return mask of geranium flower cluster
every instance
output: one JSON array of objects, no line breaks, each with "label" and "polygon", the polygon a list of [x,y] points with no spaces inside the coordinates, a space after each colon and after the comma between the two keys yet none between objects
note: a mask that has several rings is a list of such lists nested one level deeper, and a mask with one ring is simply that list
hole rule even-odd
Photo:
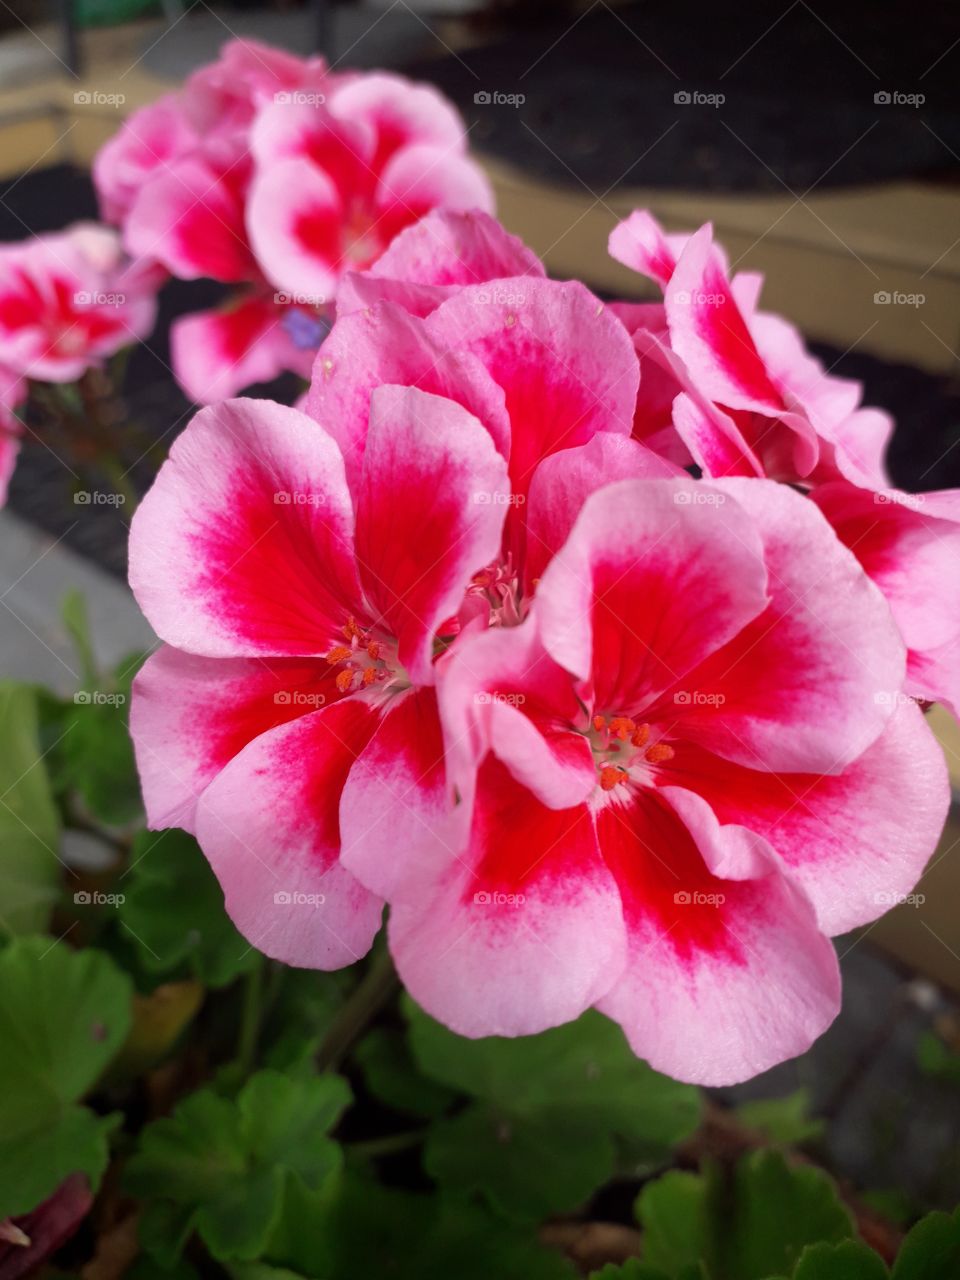
[{"label": "geranium flower cluster", "polygon": [[32,237],[22,242],[0,245],[0,505],[4,501],[22,430],[16,411],[27,398],[29,382],[62,383],[76,381],[89,369],[124,347],[145,338],[153,328],[156,312],[156,291],[161,279],[154,265],[127,261],[116,231],[94,223],[79,223],[61,232]]},{"label": "geranium flower cluster", "polygon": [[388,943],[402,981],[427,1012],[465,1036],[534,1034],[595,1006],[620,1023],[636,1053],[670,1076],[711,1085],[736,1082],[806,1049],[837,1014],[841,987],[832,936],[873,920],[915,885],[942,829],[949,795],[944,761],[918,703],[936,698],[956,707],[958,495],[907,496],[890,488],[881,462],[888,420],[859,404],[859,387],[824,373],[787,322],[757,310],[758,279],[730,273],[708,225],[690,237],[668,236],[640,211],[613,232],[611,252],[661,286],[662,303],[605,306],[580,283],[547,280],[539,260],[484,213],[433,213],[401,233],[371,269],[344,278],[336,322],[317,355],[305,411],[240,398],[203,409],[181,435],[132,524],[131,585],[163,645],[135,682],[132,725],[150,825],[194,831],[223,887],[229,914],[255,947],[293,965],[334,969],[367,952],[388,906]]},{"label": "geranium flower cluster", "polygon": [[181,89],[134,113],[99,153],[93,169],[104,218],[122,229],[125,246],[138,259],[155,260],[180,279],[207,278],[238,286],[224,306],[178,319],[171,333],[174,374],[197,403],[213,402],[289,369],[308,377],[342,275],[374,262],[398,231],[436,207],[492,210],[492,191],[478,166],[467,157],[464,121],[438,91],[389,73],[333,72],[321,57],[303,59],[255,41],[234,39],[225,45],[218,61],[195,72]]}]

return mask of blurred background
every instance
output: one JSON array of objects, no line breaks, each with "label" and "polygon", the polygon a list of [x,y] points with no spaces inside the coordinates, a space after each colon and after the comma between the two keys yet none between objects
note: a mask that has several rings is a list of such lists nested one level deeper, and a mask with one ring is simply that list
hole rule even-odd
[{"label": "blurred background", "polygon": [[[648,207],[673,231],[713,221],[736,269],[764,272],[763,305],[795,321],[830,370],[865,383],[865,402],[890,410],[898,424],[889,463],[895,483],[910,491],[960,486],[960,96],[960,27],[954,7],[923,0],[911,4],[744,0],[734,7],[684,0],[619,3],[615,0],[385,0],[210,4],[198,0],[0,0],[0,240],[17,240],[98,213],[88,170],[92,156],[128,113],[173,87],[235,35],[253,36],[302,54],[321,49],[335,67],[388,67],[437,84],[463,111],[473,148],[494,180],[501,220],[543,256],[552,275],[581,278],[605,298],[638,296],[639,279],[606,257],[606,236],[616,221],[638,206]],[[908,1216],[913,1203],[952,1204],[960,1197],[960,911],[960,828],[954,819],[915,896],[863,934],[839,940],[847,981],[844,1014],[810,1054],[735,1093],[757,1099],[805,1087],[826,1128],[834,1166],[859,1184],[888,1188],[883,1213]],[[8,676],[59,681],[59,594],[69,584],[83,587],[105,652],[118,654],[150,638],[123,588],[126,531],[116,507],[82,512],[72,507],[61,458],[39,447],[24,451],[0,525],[0,637]],[[128,398],[150,434],[167,442],[192,410],[170,374],[166,329],[172,316],[216,302],[220,285],[171,281],[164,291],[158,333],[132,356]],[[931,713],[957,784],[960,779],[960,735],[937,707]],[[148,483],[153,465],[149,453],[129,459],[140,484]]]}]

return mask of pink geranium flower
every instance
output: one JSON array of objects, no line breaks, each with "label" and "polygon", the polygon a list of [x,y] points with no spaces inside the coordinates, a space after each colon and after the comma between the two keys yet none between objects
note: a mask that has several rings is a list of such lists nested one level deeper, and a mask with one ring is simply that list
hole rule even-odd
[{"label": "pink geranium flower", "polygon": [[126,262],[115,231],[90,223],[78,223],[64,232],[35,237],[24,242],[0,246],[0,363],[18,377],[62,383],[79,378],[86,369],[150,333],[155,321],[157,276],[156,269]]},{"label": "pink geranium flower", "polygon": [[[896,696],[903,679],[904,649],[881,596],[806,498],[764,480],[731,480],[709,485],[685,479],[624,480],[593,492],[546,569],[523,625],[470,635],[438,668],[448,781],[469,831],[452,858],[416,834],[436,820],[408,768],[390,809],[375,803],[378,772],[350,774],[341,811],[344,864],[391,903],[389,938],[398,969],[411,994],[434,1016],[465,1036],[528,1034],[567,1020],[593,1004],[621,1023],[636,1052],[670,1075],[710,1085],[741,1080],[806,1049],[838,1012],[839,982],[830,936],[874,919],[915,883],[943,825],[949,795],[942,755],[916,706]],[[568,476],[559,465],[547,487],[577,478],[580,464],[571,458]]]},{"label": "pink geranium flower", "polygon": [[193,74],[182,91],[132,115],[96,160],[94,171],[104,215],[122,225],[125,244],[137,258],[159,261],[175,278],[211,278],[240,288],[223,307],[178,321],[173,330],[173,364],[178,379],[193,399],[209,403],[289,368],[304,375],[323,336],[343,274],[373,263],[395,235],[433,209],[492,209],[491,189],[477,165],[466,156],[466,132],[457,111],[434,89],[382,73],[329,73],[322,59],[304,60],[250,41],[230,41],[216,63]]},{"label": "pink geranium flower", "polygon": [[691,236],[666,235],[649,212],[637,210],[610,233],[611,256],[657,283],[663,291],[663,304],[616,307],[632,334],[644,369],[649,369],[654,379],[642,378],[637,411],[638,435],[677,453],[669,441],[671,423],[688,454],[709,476],[758,475],[802,484],[839,477],[876,487],[888,484],[881,460],[893,423],[878,410],[860,408],[860,384],[828,375],[806,349],[796,329],[780,317],[756,310],[762,278],[749,272],[730,278],[723,253],[714,242],[710,223]]},{"label": "pink geranium flower", "polygon": [[960,718],[960,578],[956,572],[960,548],[960,490],[911,494],[892,489],[872,491],[840,481],[816,487],[810,496],[831,523],[842,542],[849,547],[885,595],[908,650],[906,694],[924,701],[940,701]]},{"label": "pink geranium flower", "polygon": [[[636,394],[636,362],[624,328],[581,286],[521,276],[503,283],[504,302],[475,285],[456,292],[424,320],[387,301],[338,321],[319,354],[308,416],[264,401],[233,401],[203,410],[183,433],[134,519],[130,545],[131,583],[143,610],[166,644],[137,678],[131,720],[149,822],[194,830],[224,887],[227,909],[251,942],[282,960],[329,969],[362,956],[379,926],[383,898],[365,887],[340,862],[341,792],[348,777],[373,769],[387,779],[376,812],[394,802],[399,778],[424,751],[434,762],[423,793],[437,796],[439,827],[446,825],[441,733],[436,704],[436,654],[454,649],[468,630],[500,622],[500,608],[537,557],[527,554],[526,497],[543,458],[602,436],[592,473],[631,474],[663,474],[666,465],[627,438]],[[532,528],[541,521],[531,496]]]}]

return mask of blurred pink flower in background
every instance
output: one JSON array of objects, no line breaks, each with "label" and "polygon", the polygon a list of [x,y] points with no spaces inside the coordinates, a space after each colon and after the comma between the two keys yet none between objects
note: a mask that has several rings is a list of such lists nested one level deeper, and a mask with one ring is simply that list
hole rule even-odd
[{"label": "blurred pink flower in background", "polygon": [[0,364],[22,378],[51,382],[74,382],[90,367],[126,346],[144,339],[153,328],[156,312],[156,290],[160,276],[155,264],[131,263],[125,258],[117,232],[94,223],[79,223],[64,231],[0,246]]},{"label": "blurred pink flower in background", "polygon": [[121,226],[128,250],[142,260],[155,259],[179,279],[210,278],[242,288],[220,308],[176,321],[172,332],[173,368],[186,392],[197,401],[211,402],[289,369],[306,376],[310,354],[320,345],[343,273],[370,265],[398,232],[435,208],[492,210],[492,192],[478,165],[466,155],[466,132],[458,112],[436,90],[388,73],[328,72],[322,59],[303,60],[252,41],[234,40],[225,45],[219,60],[190,77],[183,90],[133,114],[99,155],[93,169],[104,216]]}]

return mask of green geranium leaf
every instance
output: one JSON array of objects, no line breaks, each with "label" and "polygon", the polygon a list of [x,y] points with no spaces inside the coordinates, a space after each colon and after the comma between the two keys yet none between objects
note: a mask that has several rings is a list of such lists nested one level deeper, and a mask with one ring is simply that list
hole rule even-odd
[{"label": "green geranium leaf", "polygon": [[[713,1255],[719,1261],[716,1270],[727,1280],[760,1280],[770,1274],[789,1273],[807,1244],[840,1241],[855,1234],[851,1217],[839,1200],[834,1184],[823,1172],[809,1165],[791,1165],[778,1151],[760,1151],[738,1164],[731,1189],[719,1187],[717,1179],[712,1179],[711,1192]],[[732,1194],[732,1207],[727,1197]]]},{"label": "green geranium leaf", "polygon": [[762,1131],[772,1143],[787,1146],[800,1145],[814,1140],[822,1135],[824,1128],[824,1121],[810,1117],[810,1097],[807,1089],[800,1089],[783,1098],[759,1100],[742,1104],[736,1110],[737,1117],[744,1126]]},{"label": "green geranium leaf", "polygon": [[553,1212],[571,1209],[582,1203],[614,1173],[615,1148],[609,1132],[575,1124],[573,1118],[561,1108],[545,1110],[539,1115],[516,1118],[484,1104],[474,1104],[455,1117],[434,1124],[426,1141],[425,1168],[439,1184],[460,1191],[480,1191],[507,1217],[538,1220]]},{"label": "green geranium leaf", "polygon": [[0,1165],[0,1219],[31,1211],[72,1172],[84,1172],[96,1187],[108,1158],[107,1135],[115,1120],[99,1118],[77,1103],[92,1087],[123,1042],[130,1026],[131,985],[106,956],[94,950],[78,952],[44,938],[16,939],[0,956]]},{"label": "green geranium leaf", "polygon": [[710,1253],[707,1180],[701,1175],[679,1171],[672,1171],[645,1186],[637,1199],[636,1214],[643,1231],[643,1259],[673,1275],[680,1266],[696,1265]]},{"label": "green geranium leaf", "polygon": [[362,1070],[367,1087],[374,1096],[391,1108],[406,1114],[426,1118],[435,1117],[448,1110],[457,1097],[457,1093],[422,1073],[412,1059],[406,1039],[400,1031],[376,1028],[365,1036],[354,1051],[354,1056]]},{"label": "green geranium leaf", "polygon": [[[533,1227],[514,1225],[491,1217],[480,1205],[389,1189],[361,1176],[348,1174],[330,1181],[320,1192],[310,1192],[301,1185],[290,1188],[282,1215],[263,1260],[298,1275],[334,1280],[355,1280],[359,1277],[414,1277],[419,1280],[532,1280],[575,1280],[574,1267],[560,1254],[540,1245]],[[261,1280],[252,1275],[237,1280]]]},{"label": "green geranium leaf", "polygon": [[469,1040],[453,1034],[408,1002],[411,1048],[421,1070],[447,1087],[471,1094],[476,1101],[458,1116],[434,1123],[424,1151],[427,1170],[442,1184],[461,1193],[479,1190],[506,1215],[523,1219],[574,1208],[614,1173],[617,1137],[627,1139],[633,1148],[664,1156],[697,1126],[700,1107],[697,1090],[657,1074],[631,1052],[619,1027],[592,1010],[570,1024],[530,1037]]},{"label": "green geranium leaf", "polygon": [[133,676],[142,658],[138,655],[123,662],[109,678],[98,680],[96,685],[78,690],[63,716],[64,733],[56,754],[59,762],[58,789],[78,793],[89,812],[99,821],[112,825],[125,825],[138,819],[143,812],[138,776],[128,726],[130,691]]},{"label": "green geranium leaf", "polygon": [[140,1239],[162,1262],[176,1257],[191,1232],[197,1231],[215,1258],[251,1261],[260,1257],[281,1214],[286,1189],[292,1182],[316,1191],[341,1164],[340,1147],[326,1136],[351,1098],[344,1080],[333,1075],[291,1078],[269,1070],[254,1074],[233,1101],[206,1089],[187,1097],[170,1118],[157,1120],[144,1131],[139,1150],[127,1167],[127,1188],[134,1194],[161,1204]]},{"label": "green geranium leaf", "polygon": [[819,1244],[808,1246],[803,1252],[793,1274],[792,1280],[889,1280],[889,1273],[885,1264],[878,1254],[860,1241],[849,1240],[838,1244]]},{"label": "green geranium leaf", "polygon": [[893,1269],[893,1280],[944,1280],[948,1277],[960,1276],[960,1208],[951,1215],[941,1212],[931,1213],[914,1226],[905,1238]]},{"label": "green geranium leaf", "polygon": [[821,1242],[837,1242],[853,1236],[853,1224],[828,1176],[811,1166],[789,1164],[778,1151],[760,1151],[740,1162],[728,1182],[717,1167],[701,1175],[672,1172],[646,1187],[638,1199],[638,1217],[644,1232],[644,1259],[673,1275],[700,1262],[711,1280],[765,1280],[769,1277],[790,1275],[805,1246]]},{"label": "green geranium leaf", "polygon": [[148,971],[169,973],[182,967],[188,969],[209,987],[221,987],[260,963],[260,954],[241,937],[225,912],[222,892],[212,870],[194,838],[181,831],[169,830],[161,833],[143,832],[134,839],[130,873],[122,883],[126,900],[119,907],[120,919],[139,949],[141,963]]},{"label": "green geranium leaf", "polygon": [[3,884],[3,900],[0,904],[0,932],[7,934],[37,933],[46,928],[58,891],[61,869],[58,856],[59,820],[39,740],[37,698],[32,688],[4,681],[0,685],[0,839],[0,878]]}]

